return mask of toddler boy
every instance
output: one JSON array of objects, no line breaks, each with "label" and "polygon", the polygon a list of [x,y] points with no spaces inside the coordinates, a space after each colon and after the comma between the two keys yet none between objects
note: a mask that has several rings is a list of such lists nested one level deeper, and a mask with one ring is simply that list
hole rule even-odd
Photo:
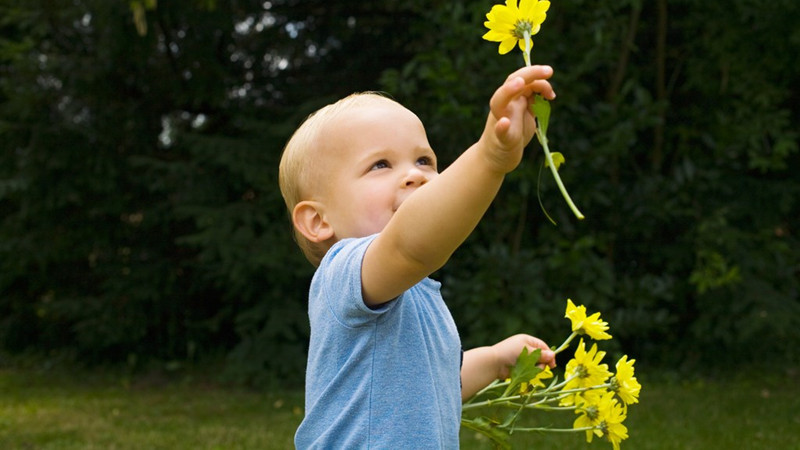
[{"label": "toddler boy", "polygon": [[310,262],[318,267],[311,283],[309,301],[311,335],[306,376],[305,418],[294,436],[297,448],[457,448],[462,402],[495,379],[506,377],[523,348],[543,350],[540,363],[554,367],[554,355],[542,340],[520,333],[496,344],[462,352],[457,329],[439,291],[439,283],[427,277],[444,265],[475,227],[497,193],[505,175],[519,164],[524,148],[534,135],[535,123],[529,107],[536,92],[549,99],[556,97],[547,79],[553,74],[549,66],[532,66],[513,72],[491,97],[488,119],[480,139],[440,174],[422,123],[413,113],[392,100],[373,93],[356,94],[320,109],[303,123],[287,144],[280,165],[280,186],[294,225],[296,240]]}]

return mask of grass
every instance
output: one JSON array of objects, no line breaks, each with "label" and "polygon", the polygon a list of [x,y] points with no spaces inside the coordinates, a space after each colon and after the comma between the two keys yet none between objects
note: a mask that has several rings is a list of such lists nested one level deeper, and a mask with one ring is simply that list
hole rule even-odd
[{"label": "grass", "polygon": [[198,382],[173,382],[158,377],[144,378],[131,383],[124,378],[116,379],[107,375],[80,377],[0,370],[0,449],[292,449],[293,431],[302,419],[302,392],[279,394],[252,391]]},{"label": "grass", "polygon": [[[0,369],[0,449],[291,449],[293,433],[302,416],[302,392],[279,393],[259,392],[196,381],[172,381],[157,377],[143,377],[133,381],[107,374],[63,374],[15,369]],[[765,379],[753,375],[726,379],[685,382],[649,381],[645,375],[638,375],[643,386],[640,404],[631,406],[627,422],[630,438],[623,442],[622,449],[678,449],[683,450],[746,449],[800,449],[800,384],[796,372],[786,371]],[[597,440],[587,445],[579,434],[516,435],[513,439],[514,448],[591,449],[610,449],[611,445]],[[489,445],[469,431],[462,431],[462,449],[489,449]],[[545,420],[570,424],[572,419],[569,415],[545,414]]]}]

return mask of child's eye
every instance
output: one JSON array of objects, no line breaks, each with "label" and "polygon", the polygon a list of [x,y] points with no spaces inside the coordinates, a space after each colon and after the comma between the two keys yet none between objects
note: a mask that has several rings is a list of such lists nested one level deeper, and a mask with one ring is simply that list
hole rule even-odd
[{"label": "child's eye", "polygon": [[433,165],[433,163],[432,158],[431,158],[427,156],[423,156],[423,157],[418,158],[417,163],[419,165],[429,165],[427,166]]},{"label": "child's eye", "polygon": [[386,160],[380,160],[376,162],[375,162],[371,168],[371,170],[375,170],[389,168],[390,166],[389,162]]}]

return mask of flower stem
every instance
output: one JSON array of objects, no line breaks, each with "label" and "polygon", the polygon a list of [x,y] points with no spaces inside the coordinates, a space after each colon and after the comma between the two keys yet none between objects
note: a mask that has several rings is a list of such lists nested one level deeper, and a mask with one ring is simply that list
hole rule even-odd
[{"label": "flower stem", "polygon": [[527,68],[531,66],[530,54],[532,45],[531,35],[529,30],[524,30],[523,33],[525,44],[525,49],[523,53],[523,57]]},{"label": "flower stem", "polygon": [[605,389],[611,387],[611,383],[605,383],[605,384],[588,387],[575,388],[567,390],[564,390],[557,392],[557,396],[553,399],[558,400],[567,397],[571,394],[581,393],[593,390],[601,389]]},{"label": "flower stem", "polygon": [[577,332],[572,332],[572,333],[558,348],[554,350],[554,354],[557,354],[564,350],[568,347],[570,343],[578,334]]},{"label": "flower stem", "polygon": [[597,429],[598,427],[567,428],[558,428],[536,427],[531,428],[515,428],[515,431],[528,432],[556,432],[565,433],[574,432],[591,431]]},{"label": "flower stem", "polygon": [[501,405],[505,405],[510,404],[514,400],[518,400],[522,398],[522,395],[511,395],[513,396],[494,398],[496,399],[491,399],[480,402],[467,404],[462,405],[462,411],[472,409],[478,408],[486,406]]},{"label": "flower stem", "polygon": [[[547,162],[555,179],[560,191],[574,214],[579,220],[583,220],[585,217],[578,209],[569,195],[559,175],[548,146],[547,139],[537,120],[537,134],[539,141],[543,148]],[[525,44],[525,49],[523,57],[527,68],[531,66],[530,54],[532,45],[530,31],[526,30],[523,33]]]},{"label": "flower stem", "polygon": [[483,395],[491,390],[499,387],[508,386],[510,383],[510,381],[506,381],[494,380],[494,381],[482,389],[465,402],[463,405],[464,406],[470,405]]},{"label": "flower stem", "polygon": [[551,411],[573,411],[578,408],[575,406],[552,406],[538,403],[533,405],[526,405],[526,408],[532,408]]},{"label": "flower stem", "polygon": [[552,174],[564,198],[572,211],[578,219],[583,220],[585,217],[578,209],[572,200],[565,187],[558,173],[558,171],[553,161],[551,153],[549,149],[547,138],[537,123],[537,134],[539,141],[543,148],[547,162],[550,168]]}]

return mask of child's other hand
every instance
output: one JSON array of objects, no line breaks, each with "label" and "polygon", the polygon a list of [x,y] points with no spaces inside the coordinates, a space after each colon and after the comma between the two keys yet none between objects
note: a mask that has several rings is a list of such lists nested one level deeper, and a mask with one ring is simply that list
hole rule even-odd
[{"label": "child's other hand", "polygon": [[497,169],[505,173],[512,171],[520,162],[523,149],[531,140],[535,132],[535,122],[530,107],[536,94],[541,94],[545,99],[555,99],[554,90],[547,79],[553,75],[553,69],[549,66],[542,66],[538,65],[520,69],[511,74],[502,85],[495,92],[490,101],[490,112],[485,129],[481,138],[491,162],[496,165]]},{"label": "child's other hand", "polygon": [[549,348],[545,342],[535,337],[525,334],[519,334],[510,337],[492,346],[498,358],[498,379],[503,379],[508,378],[511,369],[516,363],[517,359],[524,348],[531,352],[537,349],[542,349],[539,361],[539,367],[548,366],[553,369],[556,365],[554,352]]}]

